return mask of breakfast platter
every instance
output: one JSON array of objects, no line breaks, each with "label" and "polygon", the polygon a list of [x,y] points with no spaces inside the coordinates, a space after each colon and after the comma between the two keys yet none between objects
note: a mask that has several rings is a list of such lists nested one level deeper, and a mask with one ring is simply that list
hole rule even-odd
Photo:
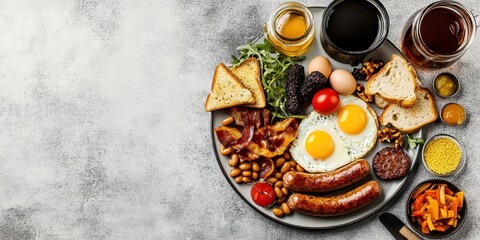
[{"label": "breakfast platter", "polygon": [[[256,205],[250,197],[250,186],[236,184],[234,180],[229,174],[231,168],[228,164],[228,157],[223,156],[220,152],[220,144],[213,130],[216,126],[221,125],[221,121],[229,116],[225,112],[216,111],[212,113],[211,129],[212,129],[213,146],[217,159],[219,165],[228,182],[244,201],[248,203],[253,208],[267,217],[283,224],[295,227],[311,229],[326,229],[344,226],[357,222],[369,216],[382,208],[387,203],[394,198],[397,193],[401,190],[415,169],[419,160],[418,158],[419,150],[418,148],[408,150],[407,153],[411,158],[413,163],[406,177],[402,179],[393,181],[382,182],[382,186],[384,194],[373,203],[359,211],[346,215],[330,218],[318,218],[299,214],[286,218],[278,218],[273,214],[271,210]],[[390,41],[387,41],[375,51],[370,54],[367,58],[371,58],[380,59],[387,62],[392,54],[402,54]],[[320,55],[327,56],[320,43],[320,39],[315,39],[311,49],[306,55],[302,63],[307,68],[308,60]],[[374,154],[390,144],[381,143],[376,146],[365,158],[371,162]],[[322,14],[325,9],[324,7],[309,7],[315,19],[321,19]],[[330,58],[333,69],[354,69],[350,65],[338,62]],[[422,137],[422,131],[415,132],[415,137]],[[311,112],[313,109],[310,105],[305,112]],[[373,179],[378,179],[374,173],[370,174]],[[256,42],[263,42],[263,37],[256,40]],[[379,109],[375,108],[378,113],[380,113]]]},{"label": "breakfast platter", "polygon": [[[420,161],[435,176],[450,176],[462,170],[465,160],[464,149],[455,137],[444,135],[424,141],[423,126],[434,123],[439,116],[436,109],[434,94],[420,82],[414,68],[402,51],[387,39],[389,21],[386,11],[378,1],[370,0],[363,3],[346,0],[335,0],[327,7],[306,7],[296,2],[288,2],[277,8],[265,25],[265,35],[246,45],[238,48],[240,55],[227,64],[219,63],[213,76],[212,89],[206,99],[205,110],[211,113],[211,139],[217,162],[227,181],[244,202],[267,218],[288,226],[307,229],[329,229],[347,226],[362,220],[377,212],[396,197],[413,177]],[[433,180],[417,187],[410,195],[407,205],[408,219],[418,233],[424,236],[453,234],[464,221],[460,216],[466,214],[463,191],[450,183]],[[359,13],[372,15],[378,22],[366,20],[359,23],[345,21],[336,15]],[[458,88],[442,79],[435,86],[435,93],[444,92],[455,94]],[[449,118],[451,123],[460,125],[465,118],[456,109],[447,114],[440,114],[442,121]],[[361,24],[368,26],[368,42],[353,36],[366,36]]]}]

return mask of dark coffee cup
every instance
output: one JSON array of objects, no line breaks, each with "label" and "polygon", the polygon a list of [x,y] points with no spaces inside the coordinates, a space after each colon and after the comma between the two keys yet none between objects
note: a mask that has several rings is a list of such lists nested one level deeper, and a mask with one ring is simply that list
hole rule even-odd
[{"label": "dark coffee cup", "polygon": [[343,63],[347,63],[353,66],[357,65],[363,60],[365,56],[373,51],[383,44],[387,37],[389,29],[389,19],[387,11],[379,1],[375,0],[335,0],[329,4],[323,14],[320,36],[320,40],[323,47],[329,56],[338,61]]}]

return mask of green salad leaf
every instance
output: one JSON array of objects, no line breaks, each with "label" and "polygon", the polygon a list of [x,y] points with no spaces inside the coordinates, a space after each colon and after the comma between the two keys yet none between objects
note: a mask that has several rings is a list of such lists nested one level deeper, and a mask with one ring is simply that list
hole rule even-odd
[{"label": "green salad leaf", "polygon": [[424,144],[424,140],[421,138],[416,138],[412,135],[414,134],[405,134],[406,138],[405,137],[405,142],[404,146],[409,146],[411,150],[419,145]]},{"label": "green salad leaf", "polygon": [[267,104],[272,114],[272,120],[279,118],[279,119],[291,117],[300,118],[304,118],[307,116],[301,115],[291,115],[287,113],[285,108],[286,96],[286,73],[288,68],[298,62],[304,59],[304,57],[291,57],[278,53],[270,42],[265,39],[264,43],[254,44],[250,43],[246,45],[238,47],[237,49],[240,53],[239,57],[232,56],[234,66],[237,66],[250,57],[255,57],[259,61],[262,75],[261,81],[266,95]]}]

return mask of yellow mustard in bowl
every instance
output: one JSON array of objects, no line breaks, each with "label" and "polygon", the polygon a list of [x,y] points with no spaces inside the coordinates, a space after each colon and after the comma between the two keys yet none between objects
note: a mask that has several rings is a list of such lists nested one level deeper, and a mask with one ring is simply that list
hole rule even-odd
[{"label": "yellow mustard in bowl", "polygon": [[427,167],[432,171],[437,174],[442,175],[448,174],[456,170],[460,162],[462,156],[462,152],[458,144],[451,139],[446,137],[440,137],[433,140],[427,143],[425,147],[424,154],[424,160]]},{"label": "yellow mustard in bowl", "polygon": [[442,73],[436,77],[434,81],[434,87],[435,91],[439,96],[444,97],[449,97],[453,96],[458,92],[459,88],[459,82],[457,78],[453,75],[449,73]]}]

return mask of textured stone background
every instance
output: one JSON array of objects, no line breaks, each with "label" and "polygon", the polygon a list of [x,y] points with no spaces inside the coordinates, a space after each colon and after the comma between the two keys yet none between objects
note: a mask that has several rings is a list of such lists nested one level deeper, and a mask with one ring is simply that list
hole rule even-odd
[{"label": "textured stone background", "polygon": [[[218,62],[228,62],[235,48],[261,35],[261,25],[280,1],[190,1],[182,0],[156,1],[76,0],[60,1],[32,0],[28,1],[0,1],[0,239],[285,239],[364,239],[370,237],[385,239],[392,238],[377,219],[378,214],[350,227],[326,231],[308,231],[290,228],[266,219],[241,200],[227,183],[216,162],[210,143],[210,114],[204,112],[203,105],[209,89],[214,68]],[[460,62],[448,69],[459,77],[464,87],[460,95],[452,99],[465,105],[470,115],[468,124],[462,128],[447,127],[441,124],[427,128],[427,136],[442,132],[453,134],[464,143],[468,154],[467,166],[463,173],[451,179],[467,191],[470,214],[464,227],[453,238],[480,239],[479,222],[479,154],[480,129],[478,97],[480,93],[480,41],[479,36]],[[411,13],[432,1],[384,1],[391,18],[390,38],[398,47],[401,28]],[[406,194],[402,193],[382,210],[395,213],[403,219]],[[411,190],[414,184],[430,177],[421,165],[411,184],[406,186],[405,191]],[[437,72],[419,72],[423,82],[428,83]],[[480,11],[480,3],[476,0],[461,1],[470,7]],[[307,5],[327,5],[328,0],[303,2]],[[438,101],[437,106],[442,106],[446,101]]]}]

